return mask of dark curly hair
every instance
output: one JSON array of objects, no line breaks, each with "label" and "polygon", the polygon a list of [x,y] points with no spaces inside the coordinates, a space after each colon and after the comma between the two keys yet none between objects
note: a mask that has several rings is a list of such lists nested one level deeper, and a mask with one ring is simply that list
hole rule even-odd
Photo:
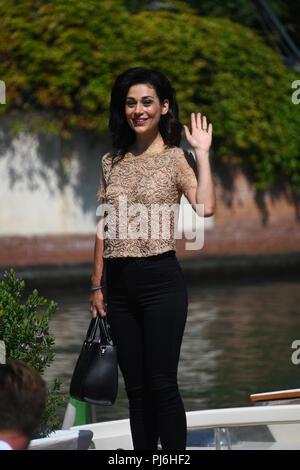
[{"label": "dark curly hair", "polygon": [[115,156],[123,156],[126,152],[129,146],[133,144],[135,139],[135,134],[128,124],[125,113],[125,106],[126,98],[129,88],[135,84],[148,83],[155,88],[157,94],[161,104],[167,98],[169,102],[169,109],[167,113],[161,116],[159,123],[159,130],[166,146],[171,147],[180,145],[181,138],[182,126],[178,119],[178,106],[176,101],[175,92],[166,76],[157,70],[140,67],[135,67],[127,70],[118,76],[113,86],[111,94],[110,111],[109,128],[112,138],[112,144],[116,152]]}]

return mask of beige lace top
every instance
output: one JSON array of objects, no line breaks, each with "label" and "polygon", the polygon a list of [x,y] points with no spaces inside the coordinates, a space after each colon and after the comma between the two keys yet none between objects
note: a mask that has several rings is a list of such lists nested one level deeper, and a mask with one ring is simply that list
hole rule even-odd
[{"label": "beige lace top", "polygon": [[192,155],[185,152],[179,147],[171,147],[154,154],[144,153],[137,156],[129,152],[121,159],[114,161],[110,152],[104,155],[101,162],[100,185],[97,197],[103,204],[101,208],[105,216],[104,223],[104,249],[103,258],[128,257],[146,257],[175,249],[175,236],[177,228],[177,218],[181,196],[186,193],[188,189],[197,186],[197,174],[196,163]]}]

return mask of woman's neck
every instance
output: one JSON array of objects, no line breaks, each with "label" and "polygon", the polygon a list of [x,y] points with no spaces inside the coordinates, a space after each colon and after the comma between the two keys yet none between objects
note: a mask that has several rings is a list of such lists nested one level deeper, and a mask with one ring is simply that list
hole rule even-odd
[{"label": "woman's neck", "polygon": [[163,149],[164,145],[164,142],[160,133],[159,132],[154,136],[149,137],[145,136],[136,136],[136,139],[130,150],[132,153],[137,154],[137,155],[146,152],[144,151],[149,151],[153,150],[154,151],[158,150]]}]

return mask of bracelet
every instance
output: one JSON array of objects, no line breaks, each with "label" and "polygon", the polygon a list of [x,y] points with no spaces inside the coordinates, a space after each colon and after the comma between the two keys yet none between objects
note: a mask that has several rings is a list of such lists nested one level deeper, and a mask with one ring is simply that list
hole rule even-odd
[{"label": "bracelet", "polygon": [[91,287],[91,290],[94,291],[100,289],[104,287],[103,283],[102,285],[98,286],[95,286]]}]

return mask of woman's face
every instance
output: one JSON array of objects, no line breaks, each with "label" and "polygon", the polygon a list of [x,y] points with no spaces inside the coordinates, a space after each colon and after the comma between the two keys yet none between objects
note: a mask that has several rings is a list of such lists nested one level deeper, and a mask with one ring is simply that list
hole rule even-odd
[{"label": "woman's face", "polygon": [[169,103],[167,99],[161,104],[155,89],[149,84],[142,84],[144,83],[131,86],[127,94],[125,105],[125,112],[128,124],[137,134],[148,134],[157,131],[161,114],[162,115],[168,112]]}]

